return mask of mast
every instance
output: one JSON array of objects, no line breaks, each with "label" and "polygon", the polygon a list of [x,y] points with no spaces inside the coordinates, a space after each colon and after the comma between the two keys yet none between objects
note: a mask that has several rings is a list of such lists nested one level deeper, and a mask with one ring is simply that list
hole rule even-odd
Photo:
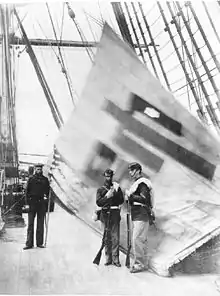
[{"label": "mast", "polygon": [[12,78],[12,68],[10,42],[10,37],[9,30],[11,27],[11,12],[7,6],[8,5],[1,5],[0,8],[1,23],[2,35],[2,79],[1,102],[1,149],[2,149],[0,166],[7,169],[6,176],[8,182],[13,183],[17,182],[18,172],[18,156],[17,147],[16,128],[15,111],[14,86]]},{"label": "mast", "polygon": [[182,58],[177,45],[173,36],[167,20],[164,12],[160,3],[161,2],[157,2],[158,7],[162,16],[165,26],[165,31],[169,33],[170,39],[172,43],[179,60],[180,64],[181,65],[185,75],[187,81],[189,85],[194,97],[196,102],[199,109],[199,113],[203,122],[206,123],[207,121],[203,107],[199,99],[195,90],[195,85],[194,87],[193,82],[190,77],[187,71],[187,69],[184,61]]},{"label": "mast", "polygon": [[117,22],[122,36],[125,41],[134,49],[135,49],[134,43],[133,43],[129,29],[125,16],[123,12],[122,6],[120,2],[111,2],[111,3],[116,19]]},{"label": "mast", "polygon": [[218,133],[220,127],[217,115],[214,108],[213,107],[207,91],[202,80],[200,75],[193,61],[192,57],[184,39],[181,29],[176,20],[170,4],[169,2],[166,2],[169,10],[172,17],[172,23],[175,24],[176,29],[178,33],[188,58],[196,75],[196,77],[200,85],[205,97],[207,102],[208,102],[208,106],[206,106],[208,113],[212,115],[210,117],[214,125],[217,129]]}]

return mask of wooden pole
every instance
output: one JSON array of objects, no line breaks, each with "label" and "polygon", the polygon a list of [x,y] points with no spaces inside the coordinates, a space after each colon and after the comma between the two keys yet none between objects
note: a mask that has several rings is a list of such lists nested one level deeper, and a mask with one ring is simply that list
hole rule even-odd
[{"label": "wooden pole", "polygon": [[46,218],[46,214],[45,216],[46,232],[45,237],[45,241],[44,245],[46,248],[48,236],[49,219],[50,215],[50,211],[51,197],[51,189],[50,187],[48,202],[47,216],[47,220]]}]

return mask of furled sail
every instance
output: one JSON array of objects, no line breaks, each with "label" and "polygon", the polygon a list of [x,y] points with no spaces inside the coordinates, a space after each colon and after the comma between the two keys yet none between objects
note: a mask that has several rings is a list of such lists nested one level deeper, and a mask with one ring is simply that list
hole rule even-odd
[{"label": "furled sail", "polygon": [[[98,222],[93,222],[92,215],[96,208],[95,201],[97,187],[103,184],[102,172],[109,166],[116,171],[115,179],[119,181],[122,187],[126,188],[130,182],[127,171],[128,163],[132,161],[138,161],[143,165],[144,173],[152,179],[155,195],[155,208],[157,220],[157,227],[151,226],[149,237],[149,251],[151,268],[160,275],[168,275],[170,267],[187,256],[211,237],[220,233],[220,204],[219,200],[220,188],[219,172],[220,152],[220,142],[197,119],[178,102],[170,92],[164,89],[160,83],[139,60],[133,50],[115,34],[109,26],[105,24],[96,57],[77,107],[61,130],[60,135],[54,148],[52,174],[52,188],[63,206],[95,229],[101,231]],[[122,214],[121,245],[126,250],[126,219],[125,210],[122,206]]]}]

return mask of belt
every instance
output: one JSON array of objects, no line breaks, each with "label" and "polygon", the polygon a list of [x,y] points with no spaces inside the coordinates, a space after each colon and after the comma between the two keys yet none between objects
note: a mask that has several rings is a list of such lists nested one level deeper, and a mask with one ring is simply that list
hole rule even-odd
[{"label": "belt", "polygon": [[133,205],[143,206],[143,207],[147,205],[137,202],[133,202]]},{"label": "belt", "polygon": [[101,208],[104,210],[115,209],[119,209],[119,206],[111,206],[108,208]]}]

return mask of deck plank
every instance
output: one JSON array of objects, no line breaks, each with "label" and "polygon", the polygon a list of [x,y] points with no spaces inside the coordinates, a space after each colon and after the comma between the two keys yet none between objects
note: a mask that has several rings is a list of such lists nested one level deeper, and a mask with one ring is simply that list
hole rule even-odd
[{"label": "deck plank", "polygon": [[214,296],[219,294],[214,283],[217,277],[216,275],[184,276],[173,278],[162,278],[148,272],[137,274],[130,274],[124,265],[125,257],[122,253],[120,257],[123,266],[120,269],[113,266],[106,267],[103,265],[104,259],[103,255],[100,266],[93,265],[92,262],[100,245],[100,238],[80,221],[62,210],[58,208],[55,212],[50,215],[50,224],[47,248],[43,249],[35,248],[31,250],[23,251],[26,235],[26,228],[5,229],[5,239],[0,240],[0,260],[1,264],[0,273],[0,294],[9,294],[13,295],[18,294],[28,295],[35,294],[41,295],[56,294],[89,294],[102,295],[106,294],[121,295],[161,295],[161,289],[164,295],[189,295],[199,295]]}]

